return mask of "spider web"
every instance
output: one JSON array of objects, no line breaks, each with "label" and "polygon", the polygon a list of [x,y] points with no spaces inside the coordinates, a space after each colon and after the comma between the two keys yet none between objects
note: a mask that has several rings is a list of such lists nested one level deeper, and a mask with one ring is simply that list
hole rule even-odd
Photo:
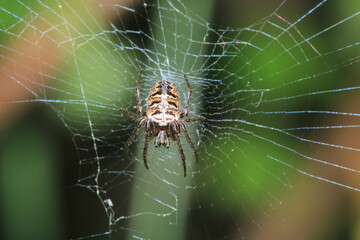
[{"label": "spider web", "polygon": [[[343,77],[359,67],[359,38],[354,30],[359,22],[359,8],[345,14],[340,12],[331,19],[324,16],[334,8],[334,3],[319,1],[309,4],[306,11],[290,12],[291,0],[281,2],[260,20],[245,27],[229,27],[213,23],[214,1],[204,6],[185,0],[138,1],[19,1],[1,7],[1,60],[12,67],[0,69],[33,95],[27,99],[17,99],[16,103],[43,102],[52,108],[72,134],[79,156],[80,171],[77,185],[88,189],[96,194],[107,216],[108,228],[99,233],[90,232],[85,238],[95,238],[103,236],[121,236],[158,239],[167,234],[183,238],[188,225],[188,238],[213,238],[213,231],[220,231],[223,238],[246,238],[247,222],[256,227],[260,232],[264,231],[256,216],[260,214],[274,221],[283,221],[272,217],[281,204],[281,195],[293,188],[292,179],[299,173],[308,177],[359,192],[359,186],[347,183],[336,175],[327,174],[326,168],[345,174],[360,174],[353,164],[320,153],[329,151],[339,153],[360,151],[356,146],[339,143],[327,136],[352,128],[357,129],[359,113],[348,109],[343,99],[358,92],[359,86],[356,81]],[[137,125],[136,121],[121,113],[120,108],[136,114],[136,78],[141,70],[141,98],[144,107],[150,89],[157,80],[166,79],[174,83],[179,92],[183,111],[188,89],[183,75],[187,74],[192,90],[189,119],[203,117],[205,121],[187,124],[190,137],[198,149],[199,163],[195,162],[194,155],[185,138],[181,136],[185,154],[188,176],[184,179],[182,164],[176,142],[171,142],[171,147],[155,149],[150,141],[147,158],[150,170],[146,170],[141,156],[144,142],[143,129],[136,137],[128,154],[124,154],[124,145]],[[36,48],[36,57],[16,46],[21,44]],[[30,66],[17,60],[18,55],[37,64]],[[219,218],[214,228],[213,218]]]}]

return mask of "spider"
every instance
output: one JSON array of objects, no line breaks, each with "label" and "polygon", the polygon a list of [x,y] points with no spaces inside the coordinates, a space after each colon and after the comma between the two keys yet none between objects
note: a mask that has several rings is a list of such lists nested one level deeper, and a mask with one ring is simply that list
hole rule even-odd
[{"label": "spider", "polygon": [[180,100],[177,90],[173,84],[166,80],[160,80],[154,84],[149,94],[147,101],[147,111],[145,117],[142,108],[140,94],[140,88],[141,70],[138,76],[136,89],[137,99],[137,111],[140,116],[124,110],[119,110],[130,117],[138,121],[136,128],[125,145],[125,153],[132,142],[132,141],[137,133],[144,124],[145,128],[145,141],[142,155],[145,167],[149,169],[146,158],[147,155],[148,141],[155,138],[154,143],[155,147],[163,146],[169,148],[170,144],[170,140],[177,141],[184,169],[184,177],[186,177],[186,169],[185,156],[182,148],[182,144],[179,135],[180,131],[182,130],[195,155],[196,161],[198,163],[197,150],[188,134],[185,123],[201,121],[205,118],[178,120],[188,116],[191,93],[190,83],[184,73],[184,77],[188,88],[188,94],[184,113],[180,113]]}]

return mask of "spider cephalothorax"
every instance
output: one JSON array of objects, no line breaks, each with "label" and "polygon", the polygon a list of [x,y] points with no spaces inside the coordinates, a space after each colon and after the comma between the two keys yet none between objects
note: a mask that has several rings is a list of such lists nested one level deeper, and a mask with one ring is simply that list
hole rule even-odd
[{"label": "spider cephalothorax", "polygon": [[188,116],[191,92],[190,84],[185,74],[184,77],[188,87],[188,96],[184,113],[180,113],[180,101],[178,93],[174,85],[170,82],[166,80],[160,80],[151,89],[147,102],[147,113],[145,117],[144,115],[141,104],[139,84],[140,86],[141,71],[138,76],[136,89],[137,95],[137,109],[140,116],[138,116],[132,113],[122,110],[120,110],[133,118],[138,120],[137,126],[130,138],[125,145],[125,150],[128,148],[136,134],[143,125],[145,126],[145,142],[143,152],[143,158],[145,167],[149,170],[146,159],[148,143],[149,140],[155,139],[154,142],[156,148],[162,145],[168,148],[170,144],[170,140],[177,141],[183,163],[184,171],[184,176],[186,176],[186,170],[185,157],[183,151],[179,134],[181,129],[183,131],[187,139],[195,154],[196,160],[197,162],[197,151],[188,134],[185,123],[204,120],[201,118],[197,119],[179,120],[180,119]]}]

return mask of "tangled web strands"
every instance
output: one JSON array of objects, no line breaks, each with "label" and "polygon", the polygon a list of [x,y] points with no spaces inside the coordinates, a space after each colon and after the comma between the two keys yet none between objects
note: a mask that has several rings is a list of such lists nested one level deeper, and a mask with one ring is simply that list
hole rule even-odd
[{"label": "tangled web strands", "polygon": [[[232,234],[245,236],[244,229],[237,223],[239,218],[249,219],[261,229],[251,210],[260,208],[263,212],[269,204],[275,209],[281,204],[279,186],[286,190],[293,187],[291,180],[297,172],[312,178],[357,191],[359,187],[329,176],[321,170],[331,168],[342,174],[360,174],[355,166],[338,158],[332,158],[318,153],[332,151],[336,157],[348,152],[357,154],[359,147],[338,142],[326,136],[358,128],[359,113],[349,109],[343,101],[345,96],[358,93],[359,86],[356,81],[344,79],[343,75],[359,67],[359,36],[353,31],[359,22],[359,8],[317,24],[319,18],[324,17],[335,3],[319,1],[296,13],[289,11],[292,1],[284,1],[267,16],[255,23],[243,28],[233,28],[215,25],[210,22],[213,3],[200,7],[190,1],[155,1],[99,2],[91,1],[17,1],[1,8],[1,54],[3,65],[1,71],[32,94],[34,98],[17,102],[45,102],[53,109],[73,135],[80,158],[80,171],[77,185],[85,187],[94,192],[103,206],[109,222],[108,229],[92,237],[120,232],[142,238],[152,237],[149,231],[138,229],[133,220],[143,218],[149,221],[161,221],[164,225],[179,226],[188,213],[195,218],[201,216],[203,223],[199,227],[204,232],[212,233],[205,219],[218,211],[231,222],[230,232],[222,231],[225,236]],[[150,143],[148,153],[149,170],[145,169],[141,158],[144,136],[141,130],[128,154],[124,155],[124,147],[137,123],[119,110],[124,110],[136,114],[136,78],[142,70],[141,95],[143,107],[153,83],[161,79],[169,80],[178,88],[183,112],[188,90],[183,74],[188,76],[192,90],[189,118],[206,118],[203,122],[188,125],[189,134],[199,151],[199,164],[195,163],[193,153],[182,134],[181,138],[187,161],[188,175],[185,179],[176,142],[172,142],[170,149],[155,149]],[[266,215],[271,217],[272,211],[266,210]],[[24,48],[36,49],[35,54]],[[218,223],[218,229],[225,227]]]}]

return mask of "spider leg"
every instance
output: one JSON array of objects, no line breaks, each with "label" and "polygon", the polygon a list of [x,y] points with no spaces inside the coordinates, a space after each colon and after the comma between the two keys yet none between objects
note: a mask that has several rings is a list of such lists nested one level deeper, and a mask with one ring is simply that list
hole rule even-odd
[{"label": "spider leg", "polygon": [[136,128],[131,136],[127,142],[126,142],[124,151],[126,152],[132,141],[135,136],[140,129],[141,127],[144,123],[145,119],[143,119],[139,120],[139,121]]},{"label": "spider leg", "polygon": [[181,114],[180,117],[181,118],[187,117],[189,113],[190,98],[191,96],[191,89],[190,84],[186,75],[184,73],[184,77],[186,81],[188,89],[188,94],[186,102],[186,105],[184,113]]},{"label": "spider leg", "polygon": [[207,119],[205,118],[195,118],[197,119],[192,119],[182,120],[182,122],[186,123],[193,122],[204,121]]},{"label": "spider leg", "polygon": [[192,141],[189,135],[188,134],[185,124],[181,121],[179,121],[179,124],[184,133],[184,134],[186,137],[186,138],[190,145],[193,150],[194,154],[195,154],[196,162],[198,162],[198,159],[197,150]]},{"label": "spider leg", "polygon": [[138,76],[136,89],[137,95],[137,108],[138,112],[142,117],[143,115],[141,102],[140,95],[140,83],[141,75],[141,71],[139,71],[139,75]]},{"label": "spider leg", "polygon": [[141,118],[137,116],[137,115],[130,112],[126,111],[122,109],[120,109],[120,113],[121,112],[125,114],[134,119],[138,119],[137,120]]},{"label": "spider leg", "polygon": [[178,124],[177,123],[173,123],[172,125],[175,135],[179,148],[180,154],[181,154],[181,158],[183,163],[184,173],[184,177],[186,177],[186,167],[185,156],[182,148],[182,144],[179,136]]},{"label": "spider leg", "polygon": [[149,169],[149,167],[148,167],[146,158],[148,145],[149,135],[150,125],[150,121],[149,119],[146,123],[145,130],[145,141],[143,151],[143,156],[142,154],[143,158],[144,164],[147,169]]}]

